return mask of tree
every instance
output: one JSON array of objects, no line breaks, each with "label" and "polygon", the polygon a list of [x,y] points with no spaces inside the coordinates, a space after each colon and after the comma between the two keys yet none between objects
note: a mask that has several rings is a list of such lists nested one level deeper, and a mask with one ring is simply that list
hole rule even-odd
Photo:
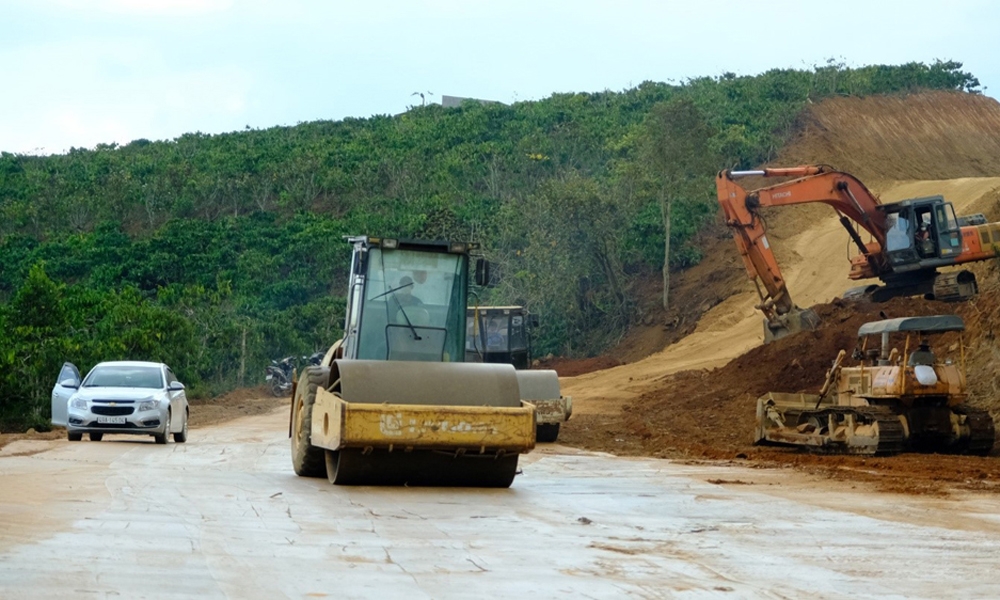
[{"label": "tree", "polygon": [[651,110],[644,123],[644,139],[641,153],[658,187],[659,202],[664,232],[663,305],[664,311],[669,308],[669,285],[671,222],[671,213],[674,202],[683,196],[696,194],[698,188],[711,173],[717,164],[709,142],[714,133],[691,98],[687,96],[678,96],[668,101],[655,105]]}]

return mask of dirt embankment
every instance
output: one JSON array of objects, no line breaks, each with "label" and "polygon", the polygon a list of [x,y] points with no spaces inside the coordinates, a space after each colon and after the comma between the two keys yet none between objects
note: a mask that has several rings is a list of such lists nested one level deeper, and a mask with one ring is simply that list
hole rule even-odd
[{"label": "dirt embankment", "polygon": [[[710,339],[723,367],[677,371],[694,351],[705,355],[706,349],[692,341],[700,336],[691,335],[637,363],[564,381],[581,409],[563,429],[562,442],[619,454],[710,460],[734,460],[762,466],[794,466],[895,491],[939,494],[952,487],[1000,491],[1000,458],[912,455],[885,458],[831,457],[755,447],[750,444],[757,397],[767,391],[806,391],[819,389],[830,364],[840,349],[853,350],[857,328],[864,322],[895,316],[959,313],[967,323],[970,404],[990,409],[1000,418],[1000,270],[995,262],[974,265],[982,291],[976,300],[962,304],[940,304],[917,299],[898,299],[882,305],[824,304],[815,307],[823,319],[822,328],[763,346],[743,338],[759,336],[759,316],[738,315],[746,288],[711,289],[713,269],[728,269],[743,276],[737,257],[724,261],[725,253],[709,257],[704,288],[693,288],[728,300],[705,315],[696,328],[707,333],[723,324],[726,337]],[[902,97],[831,100],[811,107],[798,121],[798,133],[773,165],[827,163],[857,176],[887,201],[938,193],[955,202],[960,214],[982,210],[991,220],[1000,217],[997,203],[1000,171],[1000,104],[989,98],[959,94],[937,93]],[[842,255],[847,235],[828,224],[832,211],[823,206],[773,211],[768,218],[769,232],[795,299],[827,303],[837,295],[837,285],[848,288],[846,258],[840,268],[825,256]],[[682,288],[673,293],[675,304],[698,298]],[[613,356],[627,356],[627,350],[614,352]]]},{"label": "dirt embankment", "polygon": [[[1000,459],[957,456],[928,456],[908,455],[885,458],[815,456],[795,451],[752,446],[751,439],[757,398],[768,391],[815,392],[822,386],[827,370],[841,348],[850,352],[855,348],[857,330],[863,323],[889,317],[954,313],[955,305],[912,299],[897,299],[883,304],[836,302],[815,307],[823,322],[818,330],[791,336],[757,348],[716,369],[685,371],[661,377],[655,389],[645,392],[617,413],[576,415],[565,427],[561,439],[564,443],[615,454],[703,460],[735,460],[763,466],[794,465],[840,478],[857,478],[891,491],[938,492],[949,486],[1000,491]],[[939,358],[959,360],[961,352],[956,333],[936,339]],[[996,397],[972,397],[970,404],[996,407]],[[958,311],[967,321],[976,309],[967,304]],[[970,379],[978,368],[969,362]]]}]

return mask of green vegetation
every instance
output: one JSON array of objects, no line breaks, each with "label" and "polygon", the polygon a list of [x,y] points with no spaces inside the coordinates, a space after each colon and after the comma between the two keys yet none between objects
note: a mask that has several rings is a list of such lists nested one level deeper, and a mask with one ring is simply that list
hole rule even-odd
[{"label": "green vegetation", "polygon": [[[481,301],[523,302],[544,319],[535,350],[579,355],[597,352],[620,337],[634,316],[633,275],[665,268],[677,270],[700,260],[689,239],[715,212],[711,177],[719,166],[752,167],[768,160],[782,144],[804,104],[832,95],[862,95],[934,89],[975,92],[980,83],[954,62],[849,69],[835,63],[811,70],[776,70],[750,77],[699,78],[677,86],[651,82],[620,92],[557,94],[545,100],[512,105],[469,103],[459,108],[417,107],[400,116],[320,122],[218,135],[190,134],[165,142],[138,141],[46,157],[0,154],[0,388],[0,428],[43,426],[48,420],[48,393],[63,360],[87,369],[99,360],[142,359],[169,361],[195,396],[259,382],[267,359],[325,348],[340,335],[349,247],[340,238],[347,233],[477,240],[504,277]],[[677,168],[677,151],[696,154]],[[664,215],[670,214],[669,240],[664,237]]]}]

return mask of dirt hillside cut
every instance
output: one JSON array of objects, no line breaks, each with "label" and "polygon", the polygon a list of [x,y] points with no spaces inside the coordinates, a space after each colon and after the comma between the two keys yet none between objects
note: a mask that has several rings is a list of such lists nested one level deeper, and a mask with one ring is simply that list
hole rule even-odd
[{"label": "dirt hillside cut", "polygon": [[[970,381],[977,371],[993,375],[997,370],[994,336],[1000,317],[990,290],[999,289],[995,267],[983,264],[976,267],[984,293],[975,302],[959,305],[932,303],[919,299],[898,300],[884,305],[860,306],[832,301],[859,282],[848,281],[847,236],[829,207],[809,207],[808,211],[790,207],[771,223],[769,233],[793,298],[801,306],[816,306],[825,322],[819,331],[802,334],[762,347],[762,318],[754,308],[757,298],[741,281],[732,287],[734,292],[705,313],[689,335],[656,353],[632,363],[563,380],[564,393],[573,396],[576,416],[565,427],[564,440],[585,447],[629,454],[806,463],[812,468],[861,473],[873,470],[847,460],[759,450],[749,445],[756,396],[767,391],[800,391],[819,388],[830,362],[840,348],[852,349],[857,329],[864,321],[878,320],[880,311],[894,316],[959,312],[968,323]],[[799,121],[800,131],[775,165],[826,163],[856,175],[886,202],[940,193],[955,205],[956,213],[983,212],[995,219],[1000,188],[1000,103],[982,96],[937,93],[902,97],[836,99],[813,106]],[[910,475],[880,480],[905,489],[939,491],[942,471],[949,483],[986,489],[1000,486],[1000,459],[990,458],[906,456],[886,460],[890,468],[912,469]],[[972,383],[973,403],[996,409],[995,386],[982,384]],[[742,264],[735,260],[720,267],[742,272]]]}]

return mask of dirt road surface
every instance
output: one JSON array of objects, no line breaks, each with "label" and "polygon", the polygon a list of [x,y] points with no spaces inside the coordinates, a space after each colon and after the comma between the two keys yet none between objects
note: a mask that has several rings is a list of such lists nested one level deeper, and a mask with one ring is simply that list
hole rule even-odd
[{"label": "dirt road surface", "polygon": [[991,596],[1000,582],[1000,522],[996,497],[965,495],[948,500],[864,494],[845,484],[780,471],[680,464],[663,460],[618,458],[551,445],[522,457],[523,471],[509,490],[334,487],[324,480],[299,478],[291,472],[284,411],[192,430],[190,443],[158,446],[144,439],[110,436],[100,443],[21,439],[0,450],[0,515],[0,598],[269,598],[334,597],[488,598],[728,597],[815,598]]}]

